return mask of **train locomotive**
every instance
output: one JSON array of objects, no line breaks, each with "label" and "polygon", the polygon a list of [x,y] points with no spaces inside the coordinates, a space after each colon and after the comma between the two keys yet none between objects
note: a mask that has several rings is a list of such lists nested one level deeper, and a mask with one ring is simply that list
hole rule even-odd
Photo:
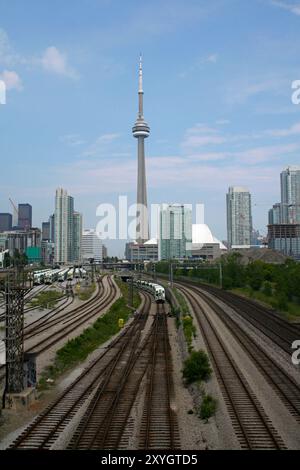
[{"label": "train locomotive", "polygon": [[150,282],[143,280],[133,280],[133,285],[150,293],[154,296],[154,299],[156,303],[164,303],[165,301],[165,291],[164,287],[158,284],[151,282]]}]

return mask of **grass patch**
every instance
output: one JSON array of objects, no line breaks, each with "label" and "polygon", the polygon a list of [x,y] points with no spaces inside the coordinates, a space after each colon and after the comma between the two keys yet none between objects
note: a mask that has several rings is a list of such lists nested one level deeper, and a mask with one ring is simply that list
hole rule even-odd
[{"label": "grass patch", "polygon": [[[128,288],[126,284],[118,282],[122,295],[111,307],[107,313],[101,317],[97,319],[95,323],[90,327],[84,330],[82,334],[66,343],[62,348],[57,351],[53,364],[49,366],[42,372],[38,387],[40,391],[49,387],[47,379],[54,380],[63,373],[84,361],[90,353],[108,340],[119,331],[118,320],[123,317],[125,323],[133,312],[127,305]],[[134,308],[138,307],[140,303],[139,295],[136,291],[134,294]]]},{"label": "grass patch", "polygon": [[274,295],[268,295],[261,291],[256,291],[250,288],[237,288],[230,291],[234,293],[248,298],[256,300],[266,307],[275,309],[288,319],[290,321],[299,320],[300,316],[300,304],[286,300],[283,303],[281,298],[278,298]]},{"label": "grass patch", "polygon": [[[93,283],[89,286],[80,286],[80,287],[77,293],[79,299],[83,301],[86,301],[90,299],[95,291],[96,285],[97,284]],[[76,288],[75,289],[76,291]]]},{"label": "grass patch", "polygon": [[187,344],[188,350],[190,353],[192,350],[192,340],[196,335],[196,328],[193,322],[193,318],[190,312],[189,307],[185,298],[178,289],[174,288],[173,291],[179,305],[179,309],[181,313],[179,316],[179,320],[178,327],[180,324],[180,317],[182,318],[182,322],[185,339]]},{"label": "grass patch", "polygon": [[177,288],[173,288],[173,291],[176,298],[180,307],[180,309],[184,316],[185,315],[189,315],[190,313],[188,305],[185,298]]},{"label": "grass patch", "polygon": [[37,295],[30,303],[30,307],[39,308],[41,309],[52,308],[55,306],[59,299],[63,298],[63,293],[56,290],[47,290],[49,291],[42,292]]}]

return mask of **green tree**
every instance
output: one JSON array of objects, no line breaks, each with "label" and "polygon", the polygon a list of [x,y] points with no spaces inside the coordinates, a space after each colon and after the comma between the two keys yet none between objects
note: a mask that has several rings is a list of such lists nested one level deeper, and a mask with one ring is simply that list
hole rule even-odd
[{"label": "green tree", "polygon": [[249,263],[246,269],[246,274],[248,283],[252,289],[256,291],[260,290],[264,280],[264,263],[260,261],[255,261],[250,263]]},{"label": "green tree", "polygon": [[7,268],[10,267],[11,263],[11,258],[9,252],[5,252],[4,254],[3,263],[3,268]]}]

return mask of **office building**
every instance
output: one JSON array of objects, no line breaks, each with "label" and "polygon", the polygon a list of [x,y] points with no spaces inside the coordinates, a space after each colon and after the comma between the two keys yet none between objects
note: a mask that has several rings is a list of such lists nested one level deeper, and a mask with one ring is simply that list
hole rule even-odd
[{"label": "office building", "polygon": [[158,262],[158,244],[156,239],[151,239],[146,242],[142,243],[138,243],[137,241],[127,243],[125,249],[125,257],[127,261],[134,262],[142,262],[146,261],[153,262]]},{"label": "office building", "polygon": [[51,240],[50,235],[50,222],[43,222],[42,225],[42,240],[46,240],[49,241]]},{"label": "office building", "polygon": [[82,237],[82,258],[83,262],[89,262],[92,258],[96,262],[102,262],[103,258],[103,248],[102,241],[97,235],[96,230],[92,229],[84,229]]},{"label": "office building", "polygon": [[28,248],[41,248],[41,230],[37,228],[32,228],[29,230],[7,232],[5,233],[6,239],[6,247],[9,251],[10,255],[13,256],[16,249],[21,253],[25,253]]},{"label": "office building", "polygon": [[239,247],[249,247],[252,243],[252,219],[251,200],[251,196],[248,189],[243,187],[230,187],[227,194],[227,228],[228,244],[230,248]]},{"label": "office building", "polygon": [[26,203],[22,203],[18,205],[18,228],[23,230],[27,230],[31,228],[32,226],[32,207],[30,204]]},{"label": "office building", "polygon": [[8,213],[0,213],[0,232],[8,231],[12,230],[12,214]]}]

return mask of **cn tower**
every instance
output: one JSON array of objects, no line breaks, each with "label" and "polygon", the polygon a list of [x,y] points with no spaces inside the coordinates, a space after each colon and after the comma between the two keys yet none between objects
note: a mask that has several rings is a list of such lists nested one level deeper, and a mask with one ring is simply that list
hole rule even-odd
[{"label": "cn tower", "polygon": [[145,165],[145,152],[144,139],[148,137],[150,133],[150,128],[144,119],[143,110],[143,85],[142,58],[140,55],[139,68],[139,90],[138,88],[139,106],[138,116],[132,131],[134,137],[138,139],[138,164],[137,187],[137,215],[136,238],[137,242],[142,244],[149,239],[148,213],[147,202],[146,170]]}]

